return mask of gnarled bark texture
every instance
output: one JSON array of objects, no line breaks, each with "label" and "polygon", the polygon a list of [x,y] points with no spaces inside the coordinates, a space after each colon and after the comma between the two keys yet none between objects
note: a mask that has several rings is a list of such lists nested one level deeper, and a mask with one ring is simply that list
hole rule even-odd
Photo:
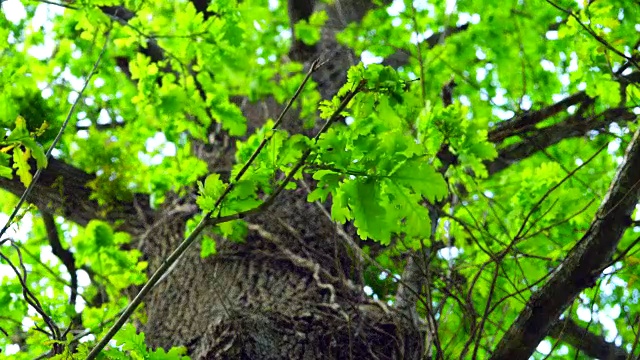
[{"label": "gnarled bark texture", "polygon": [[[193,359],[243,358],[248,359],[311,359],[416,358],[420,353],[422,335],[402,315],[368,299],[362,291],[362,265],[342,237],[338,236],[335,225],[318,205],[306,201],[307,192],[299,185],[298,190],[282,193],[267,212],[248,219],[249,233],[245,243],[231,243],[218,239],[216,256],[201,259],[199,246],[192,247],[173,270],[155,289],[146,302],[148,318],[145,331],[149,345],[165,347],[187,345]],[[372,5],[369,1],[337,1],[326,9],[330,17],[321,42],[313,48],[293,45],[291,57],[308,64],[321,55],[328,63],[313,75],[324,98],[332,97],[346,80],[347,69],[356,62],[355,55],[335,42],[334,33],[350,22],[359,20]],[[143,250],[150,264],[149,270],[153,272],[164,258],[184,239],[184,223],[194,212],[192,207],[169,206],[142,237]],[[268,117],[275,117],[279,107],[267,101],[266,105],[245,103],[243,109],[251,125],[258,125]],[[310,16],[308,1],[290,1],[289,8],[292,23]],[[288,130],[298,133],[301,129],[289,126]],[[230,147],[226,155],[232,155],[234,149]]]}]

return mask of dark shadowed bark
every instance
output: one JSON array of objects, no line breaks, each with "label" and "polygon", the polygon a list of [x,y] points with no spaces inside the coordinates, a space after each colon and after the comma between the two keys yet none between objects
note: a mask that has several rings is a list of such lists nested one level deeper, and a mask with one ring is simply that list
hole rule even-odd
[{"label": "dark shadowed bark", "polygon": [[628,359],[629,355],[623,348],[617,346],[613,343],[607,342],[603,336],[596,335],[587,329],[582,327],[572,320],[563,319],[555,323],[549,332],[549,336],[571,345],[573,347],[588,356],[594,358],[612,360],[623,360]]},{"label": "dark shadowed bark", "polygon": [[[297,190],[281,194],[268,211],[248,219],[249,233],[245,242],[239,244],[217,239],[217,254],[202,260],[198,245],[189,250],[171,272],[155,289],[146,303],[148,322],[144,328],[149,345],[166,347],[186,345],[194,359],[233,358],[264,359],[405,358],[410,354],[420,354],[422,336],[402,314],[366,297],[363,291],[361,259],[354,255],[353,242],[345,241],[323,208],[306,201],[307,191],[300,185]],[[326,59],[326,64],[313,75],[324,98],[332,96],[346,80],[347,69],[358,61],[352,52],[335,41],[334,34],[350,22],[359,20],[372,5],[364,1],[339,1],[340,11],[333,6],[327,7],[330,19],[321,42],[313,48],[295,49],[296,59],[307,64],[319,57]],[[153,271],[184,237],[184,222],[195,213],[195,207],[181,201],[181,205],[167,206],[156,222],[141,238],[143,250]],[[280,107],[267,99],[267,107],[238,100],[251,127],[259,126],[267,117],[275,117]],[[295,21],[309,16],[308,3],[291,1],[288,10]],[[283,126],[294,133],[301,130],[291,120]],[[233,146],[228,146],[227,155],[233,155]]]}]

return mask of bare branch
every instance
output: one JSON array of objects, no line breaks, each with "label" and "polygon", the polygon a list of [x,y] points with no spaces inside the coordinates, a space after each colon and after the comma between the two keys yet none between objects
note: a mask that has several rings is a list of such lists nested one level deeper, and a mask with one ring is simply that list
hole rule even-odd
[{"label": "bare branch", "polygon": [[557,321],[552,327],[549,333],[549,336],[564,342],[579,350],[588,356],[592,358],[615,360],[627,360],[628,354],[623,348],[619,347],[612,343],[606,341],[603,336],[596,335],[579,325],[574,321],[570,319],[563,319]]},{"label": "bare branch", "polygon": [[[468,23],[455,27],[446,27],[444,31],[435,33],[430,36],[424,40],[423,44],[426,44],[427,48],[432,48],[439,44],[447,38],[455,34],[459,33],[468,29],[469,25]],[[389,56],[383,61],[383,65],[387,65],[396,68],[406,65],[411,57],[411,54],[403,50],[400,50]]]},{"label": "bare branch", "polygon": [[570,252],[559,268],[552,274],[548,282],[539,290],[533,294],[518,317],[501,339],[490,359],[526,359],[532,354],[539,343],[550,330],[561,314],[571,303],[579,293],[588,288],[594,286],[602,268],[611,260],[621,236],[631,222],[630,216],[634,209],[640,195],[640,130],[636,132],[626,151],[625,160],[619,169],[590,227]]},{"label": "bare branch", "polygon": [[523,141],[506,147],[500,150],[497,158],[489,162],[485,162],[489,174],[494,174],[519,161],[526,158],[543,149],[558,143],[563,140],[573,137],[583,136],[592,130],[606,129],[608,125],[614,122],[625,122],[635,120],[637,116],[633,113],[624,108],[613,108],[591,117],[585,118],[579,113],[575,114],[560,122],[545,128],[532,130],[529,134],[525,133]]},{"label": "bare branch", "polygon": [[[44,211],[60,215],[85,227],[91,219],[102,219],[109,222],[118,224],[117,229],[135,234],[144,230],[145,222],[139,215],[143,215],[148,220],[155,218],[155,211],[149,207],[149,199],[147,195],[136,194],[133,201],[128,202],[115,200],[107,209],[101,208],[96,200],[90,200],[92,191],[86,184],[91,181],[96,179],[95,175],[88,174],[79,169],[52,158],[48,165],[26,200]],[[10,180],[0,176],[0,187],[18,196],[24,193],[26,187],[16,178]],[[30,165],[35,168],[35,161]],[[8,166],[13,167],[12,162]]]},{"label": "bare branch", "polygon": [[50,246],[54,255],[59,258],[69,273],[71,278],[70,285],[71,289],[70,292],[69,303],[75,306],[78,293],[78,282],[74,254],[69,250],[64,248],[61,243],[57,227],[54,218],[51,213],[42,211],[41,216],[45,225],[46,230]]},{"label": "bare branch", "polygon": [[[101,51],[91,70],[88,74],[82,88],[79,92],[77,97],[70,108],[57,134],[45,154],[46,160],[51,159],[52,152],[55,148],[60,140],[84,92],[88,86],[91,79],[96,72],[109,42],[110,33],[110,29],[108,29],[105,35],[106,39]],[[16,216],[22,205],[30,195],[37,183],[44,169],[38,166],[31,182],[20,196],[19,200],[5,225],[0,232],[0,238],[7,230]],[[0,244],[3,243],[1,239]]]},{"label": "bare branch", "polygon": [[488,140],[495,143],[498,143],[509,137],[530,129],[540,122],[563,111],[566,111],[568,107],[589,101],[590,99],[583,91],[577,93],[549,106],[543,108],[539,110],[527,112],[497,124],[488,134]]}]

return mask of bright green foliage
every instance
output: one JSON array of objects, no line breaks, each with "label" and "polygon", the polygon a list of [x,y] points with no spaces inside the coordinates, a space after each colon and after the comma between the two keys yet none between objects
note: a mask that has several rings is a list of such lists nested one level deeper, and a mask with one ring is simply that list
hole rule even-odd
[{"label": "bright green foliage", "polygon": [[36,135],[40,135],[46,130],[46,123],[42,124],[41,128],[34,133],[30,133],[27,127],[27,123],[24,118],[19,116],[15,122],[15,126],[5,138],[0,143],[0,176],[11,179],[13,176],[13,172],[9,165],[9,161],[10,157],[7,152],[13,152],[13,167],[17,176],[19,176],[21,182],[27,187],[32,181],[31,167],[27,160],[34,157],[38,170],[47,166],[47,159],[43,150],[33,139]]},{"label": "bright green foliage", "polygon": [[[100,358],[112,360],[119,360],[132,359],[139,360],[143,359],[148,360],[185,360],[190,358],[188,356],[184,356],[186,352],[186,348],[173,348],[167,352],[162,349],[152,350],[148,348],[144,342],[145,337],[143,333],[138,333],[133,325],[127,324],[118,333],[114,338],[117,347],[112,347],[105,351]],[[83,346],[79,352],[75,356],[80,359],[89,352]],[[67,359],[64,357],[54,357],[54,359]]]},{"label": "bright green foliage", "polygon": [[130,242],[130,235],[123,233],[114,233],[110,226],[101,222],[93,221],[88,224],[86,228],[73,238],[73,244],[76,250],[76,263],[80,265],[86,263],[94,264],[92,269],[100,276],[108,280],[107,292],[113,292],[110,296],[117,296],[120,291],[131,285],[141,285],[146,279],[144,271],[147,263],[139,261],[140,255],[139,250],[121,251],[121,246]]},{"label": "bright green foliage", "polygon": [[328,17],[325,11],[314,12],[310,17],[309,20],[302,20],[296,24],[295,29],[295,33],[296,37],[306,44],[311,45],[315,44],[320,40],[321,36],[321,30]]},{"label": "bright green foliage", "polygon": [[[244,118],[246,109],[265,99],[282,105],[291,98],[304,78],[304,66],[287,58],[291,39],[285,1],[245,0],[210,1],[208,18],[189,1],[89,0],[59,3],[70,8],[24,0],[24,16],[17,18],[4,8],[0,20],[0,78],[0,180],[16,178],[28,186],[36,169],[47,169],[46,151],[106,42],[105,53],[53,156],[97,177],[86,184],[105,213],[135,200],[134,194],[148,195],[157,210],[172,191],[181,196],[198,189],[197,206],[215,219],[257,209],[278,189],[307,191],[295,181],[309,178],[308,202],[331,202],[330,215],[337,223],[353,222],[363,251],[379,263],[365,267],[365,282],[376,298],[393,305],[408,253],[429,254],[431,307],[438,310],[438,330],[446,359],[470,358],[476,343],[461,355],[493,293],[476,358],[484,359],[550,272],[556,269],[589,227],[637,126],[623,111],[639,113],[640,87],[622,77],[640,71],[623,57],[639,59],[637,48],[640,8],[631,1],[552,1],[566,12],[545,1],[397,1],[374,10],[336,35],[339,41],[367,61],[348,70],[348,81],[334,98],[321,100],[317,84],[309,82],[292,106],[305,135],[274,128],[273,112],[253,123]],[[146,282],[146,263],[129,235],[118,231],[120,225],[93,219],[83,228],[54,213],[62,250],[71,250],[79,277],[77,305],[69,305],[70,271],[52,251],[47,228],[37,208],[23,209],[13,227],[16,247],[0,246],[1,252],[14,264],[24,263],[28,271],[28,284],[47,314],[63,329],[74,323],[99,339],[128,302],[122,293]],[[638,295],[640,257],[634,247],[603,280],[601,289],[589,289],[563,315],[587,326],[577,311],[598,311],[612,321],[593,321],[588,330],[598,335],[615,334],[625,346],[634,342],[640,310]],[[34,359],[50,350],[43,319],[25,304],[20,280],[3,258],[0,262],[0,328],[14,337],[0,333],[0,348],[15,359]],[[107,348],[104,359],[184,359],[184,349],[148,349],[133,325],[126,325],[115,337],[117,346]],[[517,120],[583,91],[588,98],[496,141],[495,130],[508,119]],[[240,219],[208,228],[200,243],[201,256],[216,256],[216,237],[244,242],[249,227]],[[229,134],[236,149],[234,164],[197,159],[197,145],[223,146],[209,134],[220,129]],[[321,11],[295,25],[295,38],[310,45],[319,43],[329,13]],[[357,91],[336,122],[314,141],[312,129],[333,116],[345,97]],[[573,347],[562,345],[551,351],[550,359],[587,358]],[[125,24],[103,13],[109,6],[121,6],[134,12]],[[631,226],[620,241],[619,252],[635,244],[640,228]],[[10,214],[17,198],[1,190],[0,211]],[[451,105],[445,107],[442,90],[452,78],[456,82]],[[82,336],[74,358],[83,359],[94,343]],[[399,54],[405,57],[396,68],[375,63]],[[202,216],[195,216],[186,226],[190,233]],[[282,181],[303,161],[289,184]],[[428,310],[419,302],[419,315],[424,319]],[[132,320],[145,323],[143,310]],[[542,128],[558,126],[538,138]],[[494,258],[509,249],[498,265]],[[48,11],[49,19],[43,23],[39,17]],[[443,29],[458,29],[444,37]],[[448,164],[443,152],[456,160]]]}]

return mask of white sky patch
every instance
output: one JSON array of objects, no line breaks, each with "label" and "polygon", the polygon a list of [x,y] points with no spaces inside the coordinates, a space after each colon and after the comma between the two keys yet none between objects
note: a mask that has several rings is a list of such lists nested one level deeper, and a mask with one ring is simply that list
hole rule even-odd
[{"label": "white sky patch", "polygon": [[[76,296],[76,301],[74,309],[75,309],[76,313],[81,313],[84,309],[86,307],[86,303],[82,297],[78,296],[77,298]],[[65,287],[65,291],[67,288],[68,287]],[[68,296],[71,294],[67,294]]]},{"label": "white sky patch", "polygon": [[107,110],[103,108],[99,113],[98,118],[96,121],[97,124],[107,124],[111,123],[111,118]]},{"label": "white sky patch", "polygon": [[505,110],[498,108],[494,108],[493,110],[492,108],[492,113],[497,117],[503,120],[506,120],[511,118],[516,115],[515,114],[513,111],[509,110]]},{"label": "white sky patch", "polygon": [[548,40],[557,40],[558,38],[558,31],[552,30],[554,31],[547,31],[545,35]]},{"label": "white sky patch", "polygon": [[608,145],[608,152],[612,154],[616,152],[620,147],[621,143],[620,145],[621,140],[619,139],[618,139],[611,141]]},{"label": "white sky patch", "polygon": [[617,123],[611,123],[609,126],[609,131],[614,134],[618,136],[623,136],[625,132],[625,130],[620,127]]},{"label": "white sky patch", "polygon": [[496,96],[492,97],[492,101],[495,105],[502,106],[506,105],[508,101],[506,97],[505,96],[507,92],[506,89],[502,88],[498,88],[497,90],[496,88]]},{"label": "white sky patch", "polygon": [[84,85],[84,81],[82,79],[78,78],[71,74],[69,68],[65,68],[63,72],[60,75],[62,78],[68,81],[73,89],[77,92],[78,92],[82,89]]},{"label": "white sky patch", "polygon": [[[28,54],[40,60],[44,60],[50,57],[55,47],[55,41],[52,34],[53,26],[53,19],[57,16],[64,14],[64,8],[58,6],[47,4],[39,4],[36,8],[34,15],[30,21],[30,27],[28,31],[31,33],[44,31],[45,33],[43,44],[30,47],[27,51]],[[16,6],[14,11],[13,7],[8,11],[11,12],[13,11],[20,12]],[[21,8],[24,12],[24,7]]]},{"label": "white sky patch", "polygon": [[453,13],[456,9],[456,0],[446,0],[445,13],[445,14],[449,15]]},{"label": "white sky patch", "polygon": [[583,321],[587,322],[591,321],[591,309],[587,307],[583,306],[579,306],[576,311],[576,314],[579,319]]},{"label": "white sky patch", "polygon": [[177,151],[176,146],[174,143],[167,141],[165,135],[161,132],[157,132],[154,137],[148,139],[145,143],[145,148],[148,153],[159,152],[159,153],[152,156],[148,154],[141,152],[138,153],[138,157],[141,162],[147,165],[157,165],[161,163],[165,157],[175,156]]},{"label": "white sky patch", "polygon": [[[14,224],[7,230],[3,236],[3,239],[10,238],[15,241],[22,242],[26,241],[28,236],[28,232],[32,226],[32,215],[28,212],[21,220],[18,224]],[[15,273],[11,267],[3,262],[0,262],[0,279],[6,276],[7,278],[12,279],[15,277]],[[0,213],[0,226],[4,227],[9,217],[7,214]],[[8,241],[4,246],[11,246]]]},{"label": "white sky patch", "polygon": [[565,87],[568,87],[570,84],[571,83],[569,74],[562,74],[560,75],[559,76],[559,80],[561,84]]},{"label": "white sky patch", "polygon": [[551,343],[547,340],[544,340],[540,342],[541,343],[537,346],[536,350],[541,353],[545,355],[548,355],[551,351],[552,347]]},{"label": "white sky patch", "polygon": [[91,282],[90,279],[89,275],[83,270],[78,270],[77,272],[78,286],[80,287],[84,287],[89,286]]},{"label": "white sky patch", "polygon": [[567,346],[563,345],[559,347],[556,353],[559,355],[567,355],[569,352],[569,348]]},{"label": "white sky patch", "polygon": [[48,286],[45,290],[44,294],[47,298],[52,299],[54,298],[54,291],[52,287],[50,286]]},{"label": "white sky patch", "polygon": [[540,64],[545,71],[553,72],[557,71],[556,70],[554,63],[548,60],[544,59],[543,58],[540,62]]},{"label": "white sky patch", "polygon": [[566,70],[571,73],[577,71],[579,68],[578,62],[578,58],[576,52],[572,52],[569,56],[570,60],[569,61],[569,65]]},{"label": "white sky patch", "polygon": [[20,346],[17,344],[8,344],[5,348],[4,355],[9,356],[16,354],[20,351]]},{"label": "white sky patch", "polygon": [[[22,327],[23,331],[27,331],[32,328],[35,324],[35,322],[29,317],[25,317],[22,321]],[[30,313],[32,309],[30,307],[28,312]],[[32,315],[33,317],[33,314]]]},{"label": "white sky patch", "polygon": [[479,82],[483,81],[486,78],[487,74],[487,70],[484,68],[479,68],[477,69],[476,70],[476,80]]},{"label": "white sky patch", "polygon": [[[28,212],[20,221],[18,224],[14,223],[6,232],[3,237],[3,239],[7,237],[13,238],[13,239],[18,241],[22,240],[26,240],[27,236],[27,232],[31,229],[32,225],[32,215]],[[10,216],[0,213],[0,223],[3,228]]]},{"label": "white sky patch", "polygon": [[6,18],[11,22],[17,24],[22,20],[24,20],[27,16],[26,9],[19,0],[8,0],[1,3],[2,10]]},{"label": "white sky patch", "polygon": [[414,0],[413,3],[413,7],[418,11],[428,11],[429,15],[431,15],[435,14],[435,5],[432,4],[425,0]]},{"label": "white sky patch", "polygon": [[285,29],[280,32],[279,35],[283,40],[287,40],[291,38],[292,37],[292,33],[291,33],[290,29]]},{"label": "white sky patch", "polygon": [[95,78],[95,80],[93,80],[94,84],[93,84],[96,88],[100,88],[101,87],[105,84],[105,80],[101,78]]},{"label": "white sky patch", "polygon": [[532,102],[529,96],[528,95],[524,95],[521,100],[520,106],[522,110],[527,110],[531,109],[532,103]]},{"label": "white sky patch", "polygon": [[59,259],[53,253],[50,246],[46,245],[48,246],[41,246],[40,249],[40,261],[45,264],[49,263],[54,265],[59,263]]},{"label": "white sky patch", "polygon": [[394,17],[405,11],[405,6],[403,0],[394,0],[392,4],[387,8],[387,12],[390,16]]},{"label": "white sky patch", "polygon": [[461,26],[469,23],[473,24],[477,24],[479,23],[481,19],[480,15],[476,13],[472,14],[471,14],[463,12],[457,14],[458,16],[458,21],[456,22],[456,26]]},{"label": "white sky patch", "polygon": [[366,50],[362,52],[361,56],[361,60],[362,62],[365,66],[371,64],[380,64],[384,60],[383,57],[377,56],[374,55],[374,54],[367,50]]},{"label": "white sky patch", "polygon": [[426,37],[423,33],[412,32],[410,38],[410,42],[415,45],[424,41]]},{"label": "white sky patch", "polygon": [[363,289],[366,295],[371,296],[373,293],[373,289],[369,286],[365,286],[364,289]]},{"label": "white sky patch", "polygon": [[553,102],[557,102],[561,101],[567,97],[567,94],[553,94],[552,96],[552,100]]},{"label": "white sky patch", "polygon": [[86,336],[81,338],[79,341],[81,343],[92,341],[94,341],[96,340],[95,335],[91,334],[89,334]]},{"label": "white sky patch", "polygon": [[438,251],[438,255],[444,259],[444,260],[449,261],[458,257],[461,252],[462,251],[455,247],[448,247],[442,249]]}]

